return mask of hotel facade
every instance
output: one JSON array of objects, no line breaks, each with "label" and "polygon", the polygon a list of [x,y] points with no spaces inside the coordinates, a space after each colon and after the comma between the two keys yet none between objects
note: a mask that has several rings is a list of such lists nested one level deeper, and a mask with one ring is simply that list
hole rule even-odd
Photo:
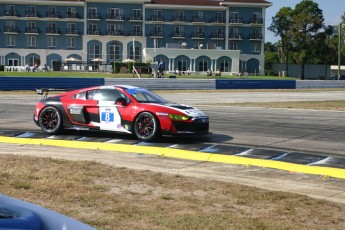
[{"label": "hotel facade", "polygon": [[70,57],[85,64],[98,60],[104,64],[110,64],[128,59],[144,62],[156,62],[163,59],[166,64],[166,71],[173,71],[177,69],[184,72],[188,69],[196,73],[219,70],[224,74],[235,74],[242,71],[251,74],[263,75],[264,71],[265,11],[272,3],[261,0],[124,0],[0,0],[0,61],[0,65],[11,66],[23,66],[27,64],[32,66],[36,63],[42,65],[47,64],[52,70],[59,70]]}]

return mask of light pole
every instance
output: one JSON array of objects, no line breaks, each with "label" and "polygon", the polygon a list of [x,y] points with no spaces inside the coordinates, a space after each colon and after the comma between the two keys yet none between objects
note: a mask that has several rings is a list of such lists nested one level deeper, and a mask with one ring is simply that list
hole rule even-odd
[{"label": "light pole", "polygon": [[339,36],[338,45],[338,80],[340,80],[340,65],[341,59],[340,61],[341,57],[341,23],[339,23],[339,34],[338,38]]}]

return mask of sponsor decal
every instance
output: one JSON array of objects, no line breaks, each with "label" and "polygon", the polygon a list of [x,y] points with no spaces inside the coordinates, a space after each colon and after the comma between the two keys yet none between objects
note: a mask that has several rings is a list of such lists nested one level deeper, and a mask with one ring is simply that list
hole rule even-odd
[{"label": "sponsor decal", "polygon": [[129,130],[130,130],[130,126],[126,124],[125,126],[124,124],[124,129]]},{"label": "sponsor decal", "polygon": [[101,121],[104,122],[114,122],[114,113],[110,112],[105,111],[107,112],[102,112],[101,115]]},{"label": "sponsor decal", "polygon": [[168,116],[168,113],[160,112],[156,112],[156,115],[159,116]]},{"label": "sponsor decal", "polygon": [[70,108],[70,114],[75,114],[79,115],[82,114],[82,108]]}]

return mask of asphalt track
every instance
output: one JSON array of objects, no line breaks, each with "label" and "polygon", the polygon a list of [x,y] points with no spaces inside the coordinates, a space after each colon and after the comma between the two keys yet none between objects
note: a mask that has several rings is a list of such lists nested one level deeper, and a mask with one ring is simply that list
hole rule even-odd
[{"label": "asphalt track", "polygon": [[191,94],[181,93],[159,93],[164,97],[169,100],[198,106],[210,116],[212,134],[198,139],[179,139],[165,138],[160,142],[151,144],[138,142],[130,136],[114,134],[86,133],[68,133],[62,136],[50,137],[44,136],[32,121],[32,112],[40,96],[25,93],[24,95],[6,93],[0,95],[0,142],[4,143],[55,146],[60,146],[85,149],[124,152],[130,152],[140,154],[152,154],[165,157],[179,158],[201,162],[210,162],[256,166],[284,170],[291,172],[320,175],[324,177],[345,178],[345,112],[285,109],[231,107],[223,103],[247,101],[274,101],[323,100],[344,100],[345,91],[340,91],[321,92],[241,92],[195,93]]}]

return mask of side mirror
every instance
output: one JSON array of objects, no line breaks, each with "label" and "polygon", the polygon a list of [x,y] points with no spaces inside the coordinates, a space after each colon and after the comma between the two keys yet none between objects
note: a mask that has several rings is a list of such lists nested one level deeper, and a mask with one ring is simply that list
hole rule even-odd
[{"label": "side mirror", "polygon": [[119,98],[117,98],[115,102],[116,105],[120,105],[125,106],[127,105],[127,100],[125,98],[121,97]]}]

